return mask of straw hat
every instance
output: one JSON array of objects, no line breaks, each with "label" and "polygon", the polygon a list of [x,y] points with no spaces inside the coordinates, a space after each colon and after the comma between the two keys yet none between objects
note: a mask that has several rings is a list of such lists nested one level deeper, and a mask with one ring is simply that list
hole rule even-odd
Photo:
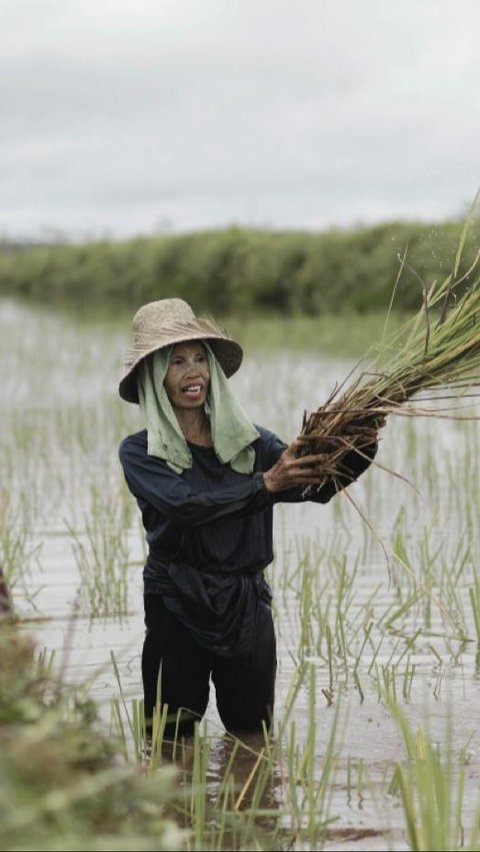
[{"label": "straw hat", "polygon": [[154,301],[143,305],[136,313],[133,320],[134,342],[133,348],[126,353],[125,362],[126,373],[119,385],[119,394],[125,401],[139,403],[136,374],[139,363],[150,354],[164,347],[192,340],[208,340],[227,378],[236,372],[240,366],[243,356],[243,351],[240,345],[226,335],[211,319],[197,318],[191,308],[184,300],[177,298],[171,298]]}]

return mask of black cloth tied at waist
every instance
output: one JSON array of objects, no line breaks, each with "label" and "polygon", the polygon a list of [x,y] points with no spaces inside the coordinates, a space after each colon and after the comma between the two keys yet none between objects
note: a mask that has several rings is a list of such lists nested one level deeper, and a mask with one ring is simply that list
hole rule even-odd
[{"label": "black cloth tied at waist", "polygon": [[221,656],[241,656],[248,659],[255,637],[261,604],[269,606],[273,595],[261,569],[255,573],[237,574],[223,572],[211,573],[201,571],[183,563],[169,563],[156,572],[156,592],[162,595],[165,606],[190,632],[200,645]]}]

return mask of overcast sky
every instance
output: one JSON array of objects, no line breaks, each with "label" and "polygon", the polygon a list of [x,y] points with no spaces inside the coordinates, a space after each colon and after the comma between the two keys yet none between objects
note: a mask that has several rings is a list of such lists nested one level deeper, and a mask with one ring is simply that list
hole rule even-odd
[{"label": "overcast sky", "polygon": [[42,236],[51,228],[77,238],[107,235],[116,237],[238,224],[276,228],[345,226],[401,218],[439,219],[462,214],[480,185],[480,2],[474,0],[96,0],[0,0],[0,180],[0,233],[12,236]]}]

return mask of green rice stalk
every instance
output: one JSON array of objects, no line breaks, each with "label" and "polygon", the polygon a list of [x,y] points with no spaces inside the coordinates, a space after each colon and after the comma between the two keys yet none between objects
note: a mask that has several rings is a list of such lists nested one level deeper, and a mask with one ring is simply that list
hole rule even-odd
[{"label": "green rice stalk", "polygon": [[[413,730],[402,708],[386,694],[386,698],[390,710],[402,734],[407,754],[406,761],[396,765],[394,783],[403,807],[409,847],[413,850],[439,850],[463,848],[463,836],[466,815],[465,788],[465,766],[457,767],[452,744],[451,719],[447,719],[446,746],[443,755],[423,728]],[[472,840],[475,835],[476,825],[472,824]]]},{"label": "green rice stalk", "polygon": [[480,579],[477,573],[475,571],[473,581],[473,585],[469,587],[469,594],[472,611],[477,639],[480,643]]},{"label": "green rice stalk", "polygon": [[[453,273],[440,284],[434,283],[428,290],[423,284],[423,304],[418,314],[377,350],[376,365],[353,380],[351,374],[331,395],[325,404],[309,415],[305,415],[299,439],[301,455],[313,452],[321,455],[325,478],[338,482],[350,474],[344,459],[353,449],[362,454],[375,438],[375,431],[388,413],[452,416],[452,408],[444,408],[445,393],[438,392],[446,387],[455,389],[454,398],[458,399],[473,395],[473,389],[480,381],[480,250],[470,269],[458,278],[460,258],[473,212],[466,222],[460,241]],[[428,391],[432,394],[405,408],[406,404],[421,391]],[[426,400],[431,404],[422,408],[417,402]],[[462,417],[455,408],[453,416]]]}]

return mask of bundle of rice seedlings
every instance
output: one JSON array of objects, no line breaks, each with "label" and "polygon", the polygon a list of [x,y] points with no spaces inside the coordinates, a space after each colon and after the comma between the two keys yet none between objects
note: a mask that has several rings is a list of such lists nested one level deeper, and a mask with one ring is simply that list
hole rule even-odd
[{"label": "bundle of rice seedlings", "polygon": [[[363,373],[348,386],[349,377],[332,394],[325,404],[309,415],[305,415],[299,439],[301,444],[300,454],[313,453],[322,454],[326,478],[343,479],[350,473],[344,458],[352,450],[362,453],[374,439],[378,426],[383,424],[385,416],[392,412],[417,413],[443,416],[441,388],[455,389],[454,398],[464,399],[480,381],[480,276],[479,271],[480,249],[469,270],[459,277],[459,269],[462,251],[477,200],[476,198],[462,232],[452,273],[440,284],[435,283],[428,289],[423,285],[423,304],[417,315],[399,330],[388,342],[377,349],[376,363],[383,365]],[[405,406],[419,391],[434,390],[427,408],[421,408],[414,402],[405,410]],[[405,256],[402,262],[389,309],[390,313],[395,292],[405,265]],[[455,410],[450,408],[449,416],[455,416]]]}]

